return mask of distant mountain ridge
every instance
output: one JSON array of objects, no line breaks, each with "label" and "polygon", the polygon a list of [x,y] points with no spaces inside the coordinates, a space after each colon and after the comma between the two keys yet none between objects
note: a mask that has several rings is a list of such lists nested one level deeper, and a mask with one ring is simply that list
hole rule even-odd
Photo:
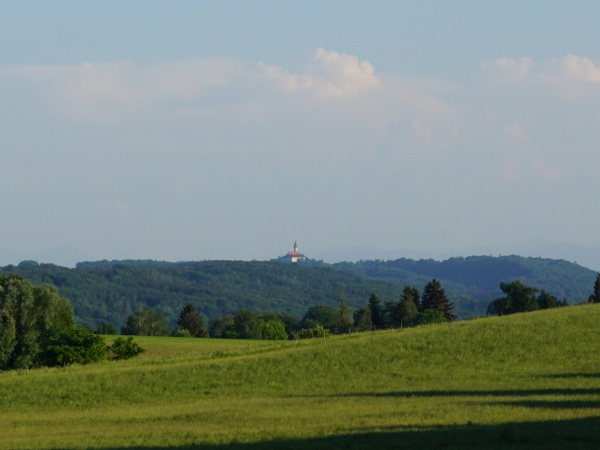
[{"label": "distant mountain ridge", "polygon": [[416,276],[439,279],[448,283],[451,291],[453,286],[460,286],[455,295],[463,295],[481,301],[489,301],[502,295],[499,286],[500,282],[518,280],[527,285],[546,290],[560,299],[565,298],[572,302],[578,303],[584,301],[591,292],[596,275],[594,271],[571,262],[544,258],[513,256],[475,256],[450,258],[441,262],[431,259],[414,260],[405,258],[385,261],[361,261],[353,263],[336,263],[331,266],[351,273],[376,279],[385,280],[400,284],[408,284]]},{"label": "distant mountain ridge", "polygon": [[106,320],[120,327],[136,308],[156,309],[164,313],[173,324],[185,303],[191,302],[209,319],[243,309],[288,313],[300,318],[310,306],[320,304],[337,308],[342,291],[350,306],[356,308],[367,305],[370,294],[376,293],[383,301],[398,300],[404,285],[416,286],[420,291],[431,278],[438,279],[456,306],[455,312],[462,318],[485,314],[488,303],[501,295],[499,284],[504,281],[519,280],[525,284],[547,291],[560,299],[566,298],[570,303],[581,303],[592,293],[596,272],[568,261],[514,256],[473,256],[452,258],[442,261],[422,259],[371,260],[330,264],[313,260],[292,264],[273,261],[230,261],[166,262],[143,260],[81,262],[73,269],[26,260],[17,266],[10,265],[0,269],[5,274],[19,274],[37,284],[48,283],[56,285],[62,295],[72,302],[78,322],[93,328]]}]

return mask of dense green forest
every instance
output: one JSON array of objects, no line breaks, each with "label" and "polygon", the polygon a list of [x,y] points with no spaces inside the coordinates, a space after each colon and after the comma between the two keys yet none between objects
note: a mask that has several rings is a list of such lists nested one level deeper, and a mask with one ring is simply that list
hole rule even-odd
[{"label": "dense green forest", "polygon": [[209,261],[176,263],[152,261],[107,261],[79,263],[75,269],[27,261],[0,269],[5,274],[19,274],[35,284],[49,283],[58,287],[60,295],[68,299],[74,307],[77,323],[94,328],[107,321],[120,328],[137,308],[154,309],[164,314],[173,327],[183,306],[191,302],[208,320],[245,309],[252,311],[288,313],[300,319],[311,306],[324,305],[337,308],[342,288],[350,309],[364,308],[373,292],[384,302],[400,300],[404,286],[413,286],[420,290],[433,278],[439,279],[455,307],[454,312],[460,319],[485,314],[490,301],[501,296],[500,283],[517,280],[524,284],[545,290],[560,300],[567,299],[571,304],[585,301],[592,292],[596,275],[594,271],[566,261],[513,256],[499,257],[478,256],[465,258],[452,258],[445,261],[400,259],[392,261],[365,261],[328,264],[316,261],[294,264],[288,264],[275,261]]},{"label": "dense green forest", "polygon": [[567,261],[539,258],[513,256],[483,256],[458,257],[440,261],[430,259],[426,260],[399,259],[390,261],[367,261],[335,263],[331,267],[350,273],[375,279],[384,280],[403,285],[421,286],[433,277],[440,280],[454,301],[458,303],[463,299],[479,300],[478,302],[487,302],[502,295],[500,282],[516,281],[545,290],[560,299],[566,299],[571,303],[578,303],[587,300],[596,275],[594,271]]},{"label": "dense green forest", "polygon": [[392,298],[399,295],[400,290],[397,285],[381,281],[368,279],[329,268],[317,268],[273,262],[210,261],[171,263],[151,261],[103,261],[92,263],[80,263],[74,270],[50,264],[38,264],[34,262],[24,262],[16,266],[8,266],[1,269],[5,274],[17,273],[36,284],[48,283],[57,286],[61,296],[69,299],[74,308],[77,322],[94,328],[106,321],[114,324],[120,328],[137,308],[153,309],[166,315],[173,326],[183,306],[191,302],[208,320],[244,309],[260,312],[286,312],[300,318],[309,307],[317,304],[335,306],[339,303],[340,289],[344,289],[350,307],[362,306],[372,293],[376,292],[384,298]]}]

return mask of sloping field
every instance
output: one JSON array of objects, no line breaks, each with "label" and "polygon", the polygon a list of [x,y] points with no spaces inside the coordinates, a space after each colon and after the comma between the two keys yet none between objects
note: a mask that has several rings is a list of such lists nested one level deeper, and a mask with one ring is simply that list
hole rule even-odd
[{"label": "sloping field", "polygon": [[63,448],[256,449],[408,448],[413,449],[452,448],[587,449],[600,448],[600,305],[587,305],[509,316],[402,330],[367,333],[320,340],[284,343],[148,338],[140,342],[149,349],[143,358],[128,362],[0,374],[0,448]]}]

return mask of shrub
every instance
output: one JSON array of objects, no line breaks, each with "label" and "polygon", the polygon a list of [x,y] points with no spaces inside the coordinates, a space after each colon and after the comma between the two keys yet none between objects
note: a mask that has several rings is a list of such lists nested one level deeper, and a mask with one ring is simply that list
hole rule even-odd
[{"label": "shrub", "polygon": [[288,338],[284,323],[278,319],[275,318],[267,320],[263,325],[262,333],[263,339],[272,340],[287,340]]},{"label": "shrub", "polygon": [[44,359],[47,366],[55,366],[59,365],[66,366],[74,363],[85,364],[97,362],[106,358],[106,349],[103,338],[89,330],[82,327],[76,327],[60,333],[57,337],[50,338],[50,343],[45,352]]},{"label": "shrub", "polygon": [[141,347],[134,341],[132,335],[127,338],[120,337],[114,340],[113,344],[107,347],[108,352],[111,354],[111,359],[116,360],[123,360],[133,358],[146,351]]},{"label": "shrub", "polygon": [[417,324],[422,325],[440,323],[448,322],[447,321],[446,317],[443,311],[435,309],[427,309],[418,315],[416,319]]},{"label": "shrub", "polygon": [[186,338],[192,337],[192,335],[189,329],[184,328],[180,327],[178,327],[173,331],[172,336],[175,337],[188,337]]},{"label": "shrub", "polygon": [[308,329],[303,329],[298,332],[298,338],[301,339],[320,338],[324,338],[331,335],[331,331],[328,329],[321,326],[317,324],[314,328]]}]

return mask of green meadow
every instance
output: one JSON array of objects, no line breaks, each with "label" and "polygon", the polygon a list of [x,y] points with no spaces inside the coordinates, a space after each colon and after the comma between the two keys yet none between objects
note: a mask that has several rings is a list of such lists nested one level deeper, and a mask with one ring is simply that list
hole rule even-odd
[{"label": "green meadow", "polygon": [[144,449],[329,449],[390,448],[423,449],[508,448],[531,449],[600,448],[600,305],[587,305],[408,329],[365,333],[294,342],[278,342],[142,337],[135,339],[148,350],[136,360],[81,366],[0,373],[0,448],[15,449],[127,448]]}]

